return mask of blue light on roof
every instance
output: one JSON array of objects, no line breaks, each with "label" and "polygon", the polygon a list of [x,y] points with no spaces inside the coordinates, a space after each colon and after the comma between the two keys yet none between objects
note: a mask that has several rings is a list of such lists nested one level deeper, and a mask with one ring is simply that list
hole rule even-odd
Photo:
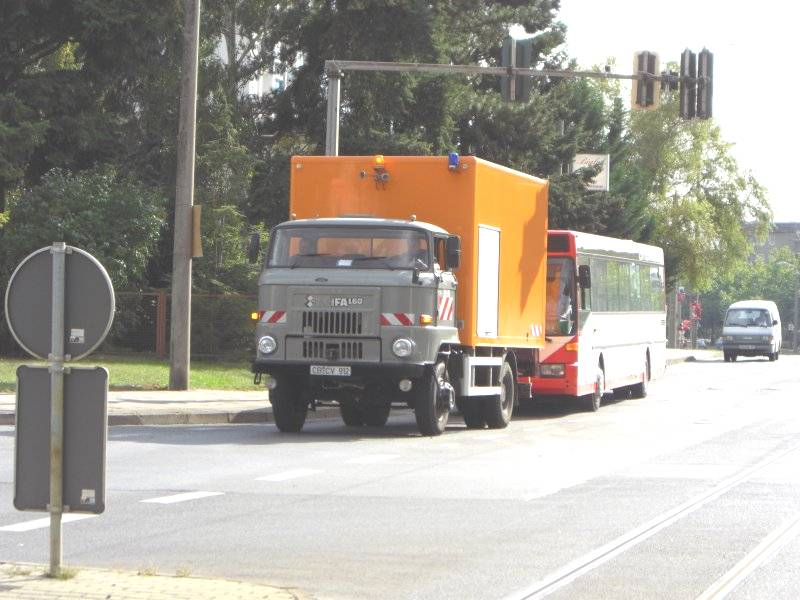
[{"label": "blue light on roof", "polygon": [[448,154],[448,167],[450,170],[454,170],[458,168],[459,162],[459,156],[457,152],[452,152]]}]

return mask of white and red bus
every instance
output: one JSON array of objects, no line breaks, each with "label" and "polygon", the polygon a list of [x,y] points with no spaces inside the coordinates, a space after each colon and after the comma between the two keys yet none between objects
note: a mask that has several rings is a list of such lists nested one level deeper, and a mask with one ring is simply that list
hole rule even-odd
[{"label": "white and red bus", "polygon": [[634,397],[645,397],[649,380],[662,375],[666,364],[666,312],[663,250],[657,247],[615,238],[564,230],[549,230],[548,235],[546,345],[540,352],[536,376],[519,378],[519,383],[530,385],[533,396],[566,396],[583,398],[588,409],[597,411],[604,395],[618,389],[630,391]]}]

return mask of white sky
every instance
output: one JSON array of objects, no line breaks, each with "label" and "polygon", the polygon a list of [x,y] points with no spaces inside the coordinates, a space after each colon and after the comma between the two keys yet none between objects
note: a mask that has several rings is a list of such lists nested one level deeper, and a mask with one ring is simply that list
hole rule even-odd
[{"label": "white sky", "polygon": [[681,52],[687,47],[697,53],[705,46],[714,54],[713,114],[724,139],[734,145],[732,151],[742,171],[751,171],[757,180],[766,187],[775,222],[800,221],[800,195],[795,170],[800,171],[800,164],[792,155],[800,146],[800,112],[795,108],[800,102],[800,78],[795,71],[798,53],[800,6],[793,0],[762,0],[755,2],[740,0],[668,0],[660,2],[645,2],[641,0],[562,0],[558,18],[567,25],[567,52],[583,67],[606,63],[607,57],[616,57],[615,73],[632,73],[633,52],[646,50],[658,52],[662,66],[670,61],[679,63]]}]

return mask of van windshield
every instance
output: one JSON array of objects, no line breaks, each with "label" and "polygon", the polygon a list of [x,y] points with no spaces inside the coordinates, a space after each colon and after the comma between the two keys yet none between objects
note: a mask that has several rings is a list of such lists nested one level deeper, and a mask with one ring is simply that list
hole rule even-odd
[{"label": "van windshield", "polygon": [[764,327],[771,326],[771,319],[768,311],[763,309],[753,309],[741,308],[739,309],[730,309],[727,313],[724,325],[730,326],[750,327],[748,326]]},{"label": "van windshield", "polygon": [[271,267],[304,268],[409,269],[429,270],[432,264],[427,235],[423,231],[403,228],[331,227],[303,227],[282,227],[275,230],[271,242],[267,265]]}]

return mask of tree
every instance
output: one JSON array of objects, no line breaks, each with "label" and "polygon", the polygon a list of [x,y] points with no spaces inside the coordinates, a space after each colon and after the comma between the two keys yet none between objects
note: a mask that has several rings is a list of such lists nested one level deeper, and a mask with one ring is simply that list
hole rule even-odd
[{"label": "tree", "polygon": [[163,224],[165,199],[155,190],[147,188],[130,178],[119,176],[111,167],[102,167],[74,175],[55,169],[45,175],[40,184],[22,195],[12,208],[8,223],[0,235],[1,262],[0,271],[5,279],[25,256],[38,249],[59,241],[81,248],[94,256],[103,264],[117,289],[134,288],[142,284],[149,260],[159,238]]},{"label": "tree", "polygon": [[668,277],[687,283],[692,290],[702,291],[708,289],[716,277],[724,279],[744,262],[750,249],[743,227],[745,221],[755,221],[760,236],[765,233],[771,217],[765,190],[750,173],[741,172],[718,128],[712,121],[684,121],[678,118],[677,102],[672,98],[656,110],[632,114],[628,139],[631,149],[630,160],[635,163],[650,206],[649,212],[654,221],[652,240],[664,248]]}]

